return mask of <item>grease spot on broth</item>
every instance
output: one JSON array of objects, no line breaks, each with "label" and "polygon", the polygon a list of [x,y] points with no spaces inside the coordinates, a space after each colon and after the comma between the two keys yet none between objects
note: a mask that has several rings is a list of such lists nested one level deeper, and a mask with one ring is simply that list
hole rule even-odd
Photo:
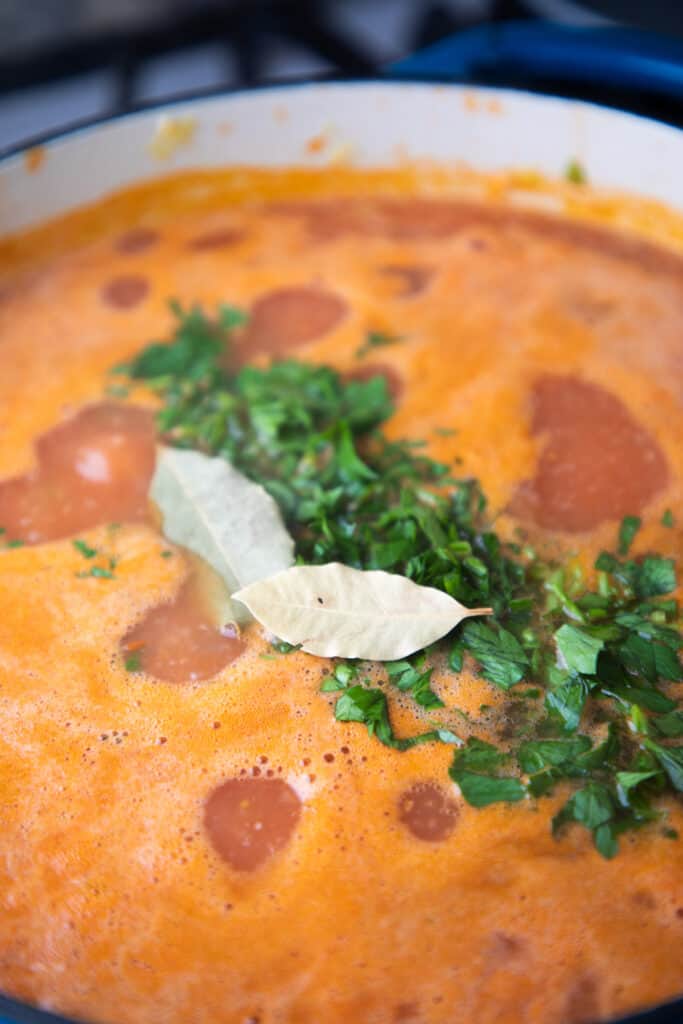
[{"label": "grease spot on broth", "polygon": [[197,251],[208,251],[230,247],[242,241],[244,237],[244,233],[241,229],[225,227],[208,231],[195,237],[188,242],[188,248]]},{"label": "grease spot on broth", "polygon": [[241,655],[246,648],[246,643],[233,631],[219,630],[215,624],[194,575],[189,577],[173,600],[152,608],[141,622],[132,629],[122,641],[123,653],[138,652],[141,670],[163,682],[178,683],[194,682],[211,678]]},{"label": "grease spot on broth", "polygon": [[447,838],[455,827],[458,814],[458,803],[439,784],[429,781],[415,783],[400,796],[398,804],[398,817],[402,824],[418,839],[428,842],[439,842]]},{"label": "grease spot on broth", "polygon": [[60,538],[100,524],[115,521],[141,521],[147,518],[147,492],[155,461],[155,432],[152,412],[138,407],[104,403],[85,408],[72,418],[56,426],[39,438],[36,444],[37,467],[25,475],[0,482],[0,520],[10,536],[32,544]]},{"label": "grease spot on broth", "polygon": [[249,872],[257,869],[288,844],[299,822],[301,814],[301,802],[295,791],[282,779],[252,778],[239,778],[228,780],[212,791],[205,806],[204,823],[210,840],[219,856],[235,870]]},{"label": "grease spot on broth", "polygon": [[348,311],[347,303],[336,294],[316,287],[300,286],[271,291],[257,299],[252,308],[250,318],[244,333],[242,344],[242,354],[246,359],[258,354],[281,356],[289,351],[316,339],[333,329],[344,319]]},{"label": "grease spot on broth", "polygon": [[394,1007],[393,1016],[393,1021],[397,1024],[406,1024],[406,1022],[416,1022],[419,1018],[419,1007],[417,1003],[413,1001],[401,1002]]},{"label": "grease spot on broth", "polygon": [[546,529],[576,532],[590,530],[603,522],[639,512],[668,482],[668,466],[659,445],[618,397],[598,385],[573,376],[544,376],[537,381],[532,397],[531,430],[543,443],[534,478],[520,486],[510,505],[513,514]]},{"label": "grease spot on broth", "polygon": [[123,275],[111,279],[102,288],[100,294],[102,301],[114,309],[121,310],[131,309],[140,304],[147,296],[149,292],[149,284],[146,278],[139,275]]},{"label": "grease spot on broth", "polygon": [[159,232],[149,228],[140,227],[131,229],[120,236],[116,241],[114,247],[119,253],[126,254],[136,254],[147,250],[157,244],[160,238]]}]

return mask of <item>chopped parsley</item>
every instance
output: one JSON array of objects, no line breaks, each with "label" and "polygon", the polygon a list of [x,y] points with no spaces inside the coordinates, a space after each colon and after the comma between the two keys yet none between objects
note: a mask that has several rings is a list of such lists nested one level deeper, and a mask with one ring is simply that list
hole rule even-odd
[{"label": "chopped parsley", "polygon": [[332,676],[324,679],[321,684],[320,689],[321,692],[334,692],[347,689],[352,681],[356,679],[358,674],[358,669],[356,665],[349,664],[348,662],[337,662],[334,667]]},{"label": "chopped parsley", "polygon": [[496,802],[516,802],[524,799],[526,792],[524,785],[518,778],[507,775],[501,775],[499,770],[509,761],[509,757],[491,744],[472,736],[468,741],[466,746],[456,752],[449,772],[450,776],[458,785],[467,802],[476,807],[483,807]]},{"label": "chopped parsley", "polygon": [[98,553],[97,549],[90,547],[84,540],[77,539],[72,542],[74,547],[85,559],[93,559]]},{"label": "chopped parsley", "polygon": [[466,624],[462,632],[462,642],[467,651],[477,659],[482,676],[504,689],[508,689],[522,680],[529,665],[529,659],[522,645],[513,633],[503,627],[482,622],[473,621]]},{"label": "chopped parsley", "polygon": [[604,640],[573,624],[565,623],[554,635],[557,650],[562,663],[562,667],[571,672],[592,675],[596,670],[598,656],[604,645]]},{"label": "chopped parsley", "polygon": [[[555,835],[579,824],[591,832],[596,849],[607,858],[615,855],[622,832],[656,822],[663,819],[662,797],[683,790],[683,711],[670,686],[683,681],[674,560],[654,553],[634,557],[629,553],[642,521],[634,515],[623,518],[613,550],[600,553],[590,578],[571,562],[563,566],[545,560],[521,538],[513,543],[504,541],[491,527],[485,497],[477,481],[453,477],[451,467],[429,458],[420,442],[387,440],[380,428],[393,409],[385,378],[345,379],[332,368],[285,359],[265,367],[229,368],[231,331],[244,320],[240,312],[223,305],[212,320],[198,307],[186,310],[175,304],[176,328],[170,343],[154,343],[119,372],[146,383],[162,401],[156,422],[169,443],[223,456],[273,495],[295,540],[298,562],[317,564],[338,561],[352,567],[388,570],[441,590],[470,607],[492,606],[495,614],[485,621],[468,620],[435,648],[383,666],[384,678],[361,678],[361,664],[337,660],[321,683],[338,721],[361,724],[384,745],[400,752],[430,741],[456,745],[449,775],[472,806],[541,799],[561,785],[570,789],[552,824]],[[508,732],[495,744],[471,734],[464,745],[452,731],[426,717],[445,708],[433,686],[434,656],[442,651],[453,673],[470,666],[507,696]],[[396,737],[391,721],[391,700],[409,701],[429,729],[409,737]],[[371,333],[358,354],[399,339]],[[273,649],[283,655],[293,648],[278,641]],[[94,567],[82,575],[111,575]],[[468,730],[478,724],[463,714]],[[670,511],[661,523],[674,525]]]},{"label": "chopped parsley", "polygon": [[376,331],[369,331],[366,335],[364,342],[356,351],[356,358],[362,358],[376,348],[389,346],[397,343],[403,340],[401,336],[388,334]]},{"label": "chopped parsley", "polygon": [[642,524],[642,520],[636,516],[627,516],[623,518],[619,531],[618,544],[618,552],[620,556],[625,556],[628,552],[633,541]]},{"label": "chopped parsley", "polygon": [[404,693],[409,693],[419,706],[429,709],[444,707],[444,703],[434,691],[431,686],[431,676],[434,668],[424,668],[424,652],[411,660],[406,660],[386,663],[385,667],[391,683]]},{"label": "chopped parsley", "polygon": [[88,578],[111,579],[115,578],[113,570],[98,566],[93,566],[88,569],[76,573],[77,578]]},{"label": "chopped parsley", "polygon": [[3,547],[6,549],[13,549],[25,546],[25,541],[18,539],[11,539],[7,538],[7,531],[5,527],[0,527],[0,541],[4,541]]},{"label": "chopped parsley", "polygon": [[390,722],[386,694],[379,688],[366,688],[360,685],[351,686],[337,699],[335,707],[335,716],[338,721],[347,722],[357,722],[365,724],[370,734],[375,736],[382,744],[402,752],[423,743],[438,741],[449,743],[458,742],[458,738],[447,729],[434,729],[408,738],[396,738]]},{"label": "chopped parsley", "polygon": [[565,176],[566,180],[573,184],[582,185],[587,183],[588,179],[587,174],[582,164],[576,158],[572,158],[567,164],[565,168]]},{"label": "chopped parsley", "polygon": [[133,673],[138,672],[142,670],[142,653],[140,650],[136,650],[129,653],[126,657],[124,663],[125,671]]}]

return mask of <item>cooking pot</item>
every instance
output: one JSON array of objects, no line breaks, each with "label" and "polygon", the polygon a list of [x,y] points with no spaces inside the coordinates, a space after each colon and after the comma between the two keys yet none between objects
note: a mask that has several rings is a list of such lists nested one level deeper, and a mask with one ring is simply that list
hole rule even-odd
[{"label": "cooking pot", "polygon": [[[683,96],[683,52],[671,43],[625,34],[578,33],[529,25],[515,25],[461,34],[397,65],[385,80],[296,84],[192,99],[87,126],[41,142],[40,160],[23,153],[10,154],[0,162],[0,235],[16,232],[144,180],[182,169],[228,165],[324,165],[329,155],[311,152],[306,142],[324,132],[333,138],[336,150],[361,167],[392,164],[398,160],[462,161],[483,172],[530,166],[549,176],[560,176],[570,160],[578,160],[594,185],[638,193],[683,209],[683,131],[652,120],[585,102],[500,88],[482,88],[442,83],[493,63],[524,69],[528,77],[560,71],[564,78],[609,80],[612,76],[654,93]],[[63,1018],[0,996],[0,1024],[72,1024]],[[163,118],[187,125],[185,137],[162,162],[149,148]],[[682,1000],[629,1018],[628,1024],[678,1024],[683,1021]],[[439,84],[405,79],[440,79]]]}]

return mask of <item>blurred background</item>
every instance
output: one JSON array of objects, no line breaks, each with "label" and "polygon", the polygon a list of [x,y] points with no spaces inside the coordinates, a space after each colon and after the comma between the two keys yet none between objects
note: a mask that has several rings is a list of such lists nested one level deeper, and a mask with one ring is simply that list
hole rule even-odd
[{"label": "blurred background", "polygon": [[[207,90],[316,77],[370,75],[422,47],[477,24],[519,19],[548,19],[561,24],[591,27],[617,25],[657,31],[672,38],[683,38],[683,0],[421,0],[0,0],[0,149],[8,149],[45,133],[94,117],[124,112],[148,103]],[[682,111],[665,100],[635,98],[635,106],[647,113],[683,123]],[[622,99],[614,88],[595,93],[580,87],[574,93],[633,108],[634,98]]]}]

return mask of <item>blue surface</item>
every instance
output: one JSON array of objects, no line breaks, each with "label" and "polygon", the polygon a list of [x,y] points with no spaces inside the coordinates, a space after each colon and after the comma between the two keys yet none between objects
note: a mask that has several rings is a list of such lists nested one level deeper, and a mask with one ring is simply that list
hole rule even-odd
[{"label": "blue surface", "polygon": [[553,79],[653,94],[683,100],[683,41],[621,28],[570,28],[543,22],[522,21],[486,24],[461,32],[392,65],[388,70],[389,77],[469,81],[491,72],[513,79]]}]

